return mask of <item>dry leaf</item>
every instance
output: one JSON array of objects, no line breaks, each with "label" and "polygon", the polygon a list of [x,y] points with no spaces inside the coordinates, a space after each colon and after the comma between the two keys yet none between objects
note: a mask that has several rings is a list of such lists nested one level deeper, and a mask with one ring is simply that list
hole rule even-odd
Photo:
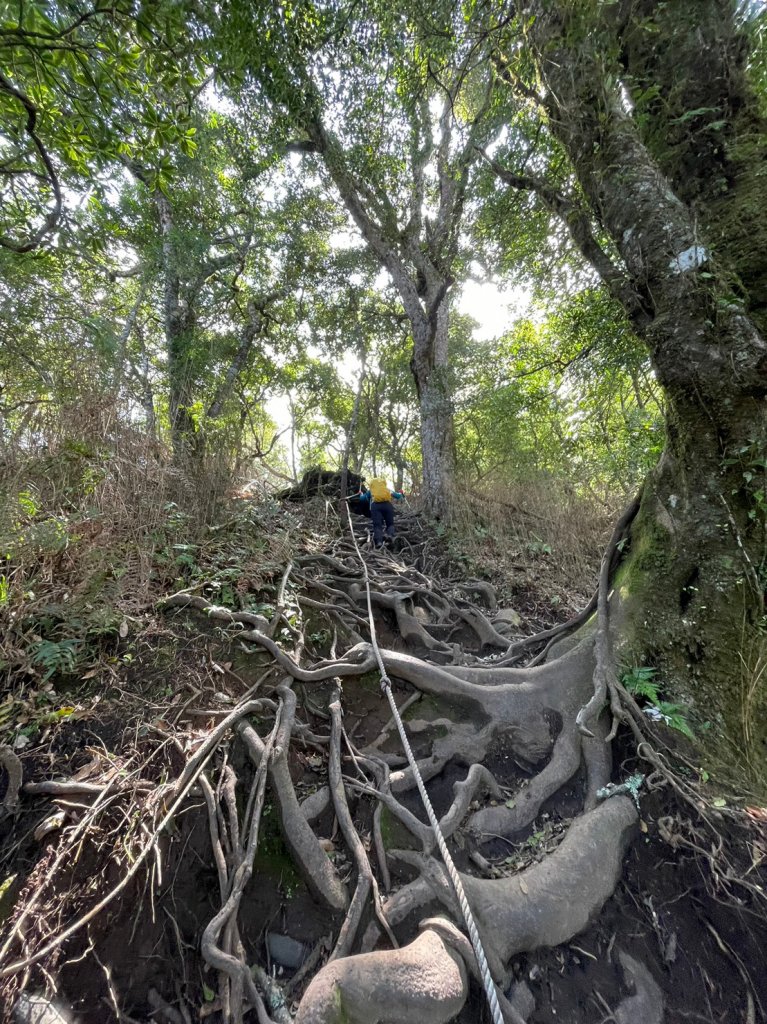
[{"label": "dry leaf", "polygon": [[529,888],[524,879],[520,878],[519,881],[519,888],[526,896],[529,892]]}]

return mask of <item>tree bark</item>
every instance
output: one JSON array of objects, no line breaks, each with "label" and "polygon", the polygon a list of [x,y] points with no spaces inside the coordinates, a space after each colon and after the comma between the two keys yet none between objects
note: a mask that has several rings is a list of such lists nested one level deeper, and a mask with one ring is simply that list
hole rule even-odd
[{"label": "tree bark", "polygon": [[[767,437],[767,345],[743,300],[733,294],[726,251],[700,235],[696,216],[678,195],[649,150],[622,93],[616,31],[592,4],[536,0],[524,4],[530,43],[545,85],[551,129],[564,148],[596,217],[616,245],[646,317],[638,327],[665,395],[667,439],[664,455],[645,486],[640,511],[632,529],[630,553],[620,582],[632,655],[662,668],[664,683],[691,693],[702,715],[723,725],[731,744],[742,745],[744,716],[755,717],[765,706],[765,694],[756,691],[748,708],[743,704],[744,671],[764,643],[765,490],[753,485],[760,472],[763,483]],[[745,757],[766,764],[767,720],[763,714],[752,725],[753,742]]]},{"label": "tree bark", "polygon": [[364,387],[366,369],[364,349],[361,353],[361,362],[360,375],[353,405],[352,414],[346,436],[341,466],[340,503],[341,510],[345,515],[343,507],[347,494],[349,462],[350,455],[356,432],[362,395]]},{"label": "tree bark", "polygon": [[746,301],[749,314],[763,333],[767,330],[767,221],[762,212],[767,180],[767,124],[748,74],[749,43],[736,0],[685,0],[666,5],[640,0],[625,5],[625,22],[621,23],[621,59],[630,93],[635,102],[641,137],[680,197],[697,214],[707,238],[734,273],[732,285]]},{"label": "tree bark", "polygon": [[173,237],[173,215],[170,202],[158,188],[155,194],[155,201],[159,219],[162,242],[163,279],[163,311],[168,373],[169,401],[169,416],[173,453],[176,461],[183,461],[193,448],[194,422],[191,412],[193,400],[189,347],[193,321],[193,311],[191,306],[184,306],[181,300],[181,286],[176,249]]},{"label": "tree bark", "polygon": [[448,339],[449,319],[447,300],[443,298],[432,317],[421,317],[413,323],[414,348],[411,364],[420,406],[423,473],[423,497],[429,512],[439,518],[450,518],[453,510],[455,457],[452,394],[448,356]]}]

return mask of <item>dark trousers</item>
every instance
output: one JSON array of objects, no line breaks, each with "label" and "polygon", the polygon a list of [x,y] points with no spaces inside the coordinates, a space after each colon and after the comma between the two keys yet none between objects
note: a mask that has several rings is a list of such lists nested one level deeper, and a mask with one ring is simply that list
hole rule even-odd
[{"label": "dark trousers", "polygon": [[373,524],[374,542],[376,546],[380,546],[383,542],[384,528],[384,524],[386,528],[385,532],[388,537],[395,537],[394,514],[392,503],[388,501],[384,502],[373,501],[371,505],[371,513]]}]

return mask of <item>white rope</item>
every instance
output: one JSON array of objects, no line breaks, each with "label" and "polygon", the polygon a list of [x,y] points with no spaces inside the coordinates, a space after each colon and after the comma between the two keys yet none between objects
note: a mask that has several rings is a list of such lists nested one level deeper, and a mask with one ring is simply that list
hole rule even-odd
[{"label": "white rope", "polygon": [[457,897],[479,968],[494,1024],[504,1024],[495,986],[473,916],[458,872],[451,857],[413,753],[391,690],[391,682],[387,674],[377,641],[373,613],[368,569],[357,542],[348,503],[346,509],[352,538],[357,555],[362,566],[366,589],[370,636],[381,679],[381,687],[385,692],[419,791],[441,855]]}]

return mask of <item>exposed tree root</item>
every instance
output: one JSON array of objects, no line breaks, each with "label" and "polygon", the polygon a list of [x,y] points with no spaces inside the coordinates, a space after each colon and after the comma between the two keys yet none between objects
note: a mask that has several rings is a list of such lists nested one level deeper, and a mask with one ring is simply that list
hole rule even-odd
[{"label": "exposed tree root", "polygon": [[615,1024],[633,1024],[640,1021],[644,1024],[663,1024],[664,1012],[664,1003],[661,990],[646,967],[621,950],[617,955],[626,981],[634,988],[634,994],[625,998],[613,1013]]},{"label": "exposed tree root", "polygon": [[341,773],[341,715],[340,688],[336,688],[330,706],[332,719],[331,746],[329,765],[329,787],[338,822],[345,841],[354,856],[357,869],[357,884],[350,908],[339,934],[336,946],[331,955],[331,961],[349,955],[371,891],[373,895],[376,911],[382,924],[393,939],[381,907],[381,902],[377,882],[371,868],[367,853],[354,825],[347,801]]},{"label": "exposed tree root", "polygon": [[[262,699],[243,702],[210,730],[173,785],[153,789],[143,778],[51,781],[28,783],[25,794],[86,800],[85,825],[72,833],[79,842],[104,804],[131,796],[150,822],[137,866],[92,910],[48,942],[27,950],[19,938],[39,896],[17,917],[2,952],[16,956],[0,975],[23,971],[55,949],[120,893],[156,849],[158,833],[199,785],[218,887],[217,910],[203,932],[201,954],[218,979],[217,999],[203,1008],[237,1024],[251,1007],[261,1024],[290,1020],[280,985],[261,969],[239,921],[258,846],[261,810],[270,791],[290,860],[331,921],[330,959],[308,985],[295,1024],[437,1024],[451,1020],[465,1004],[477,966],[449,878],[435,855],[435,832],[409,808],[414,773],[404,760],[393,722],[376,717],[357,748],[344,730],[342,678],[348,690],[377,666],[367,635],[366,600],[354,549],[342,538],[330,552],[300,555],[281,573],[272,620],[247,612],[233,612],[186,593],[173,594],[162,607],[194,609],[228,625],[244,649],[269,658],[280,685],[263,682]],[[512,644],[491,621],[498,595],[480,580],[439,588],[424,571],[428,547],[415,540],[418,568],[391,554],[367,553],[373,604],[395,639],[382,654],[386,674],[416,691],[396,698],[403,714],[424,694],[422,704],[406,724],[425,781],[435,780],[448,765],[463,767],[449,802],[442,787],[440,830],[452,846],[495,875],[509,869],[488,863],[494,852],[478,845],[523,834],[538,819],[546,802],[577,777],[578,812],[558,848],[527,869],[495,878],[460,872],[496,984],[505,1021],[520,1024],[525,1016],[503,997],[513,956],[568,942],[588,925],[614,891],[638,814],[632,799],[618,795],[599,803],[597,793],[611,780],[611,736],[618,720],[631,728],[641,755],[691,802],[691,785],[670,773],[665,755],[647,744],[647,718],[615,679],[609,644],[609,579],[617,548],[633,513],[630,508],[617,527],[605,556],[596,600],[571,622]],[[631,994],[612,1011],[616,1024],[637,1020],[660,1024],[664,1002],[647,969],[621,952],[620,961]],[[349,648],[342,656],[319,657],[322,633],[305,639],[302,605],[327,615]],[[383,813],[405,826],[419,849],[386,849]],[[376,949],[384,935],[395,948],[424,912],[438,908],[450,918],[424,920],[418,938],[399,949]],[[495,760],[498,749],[531,776],[512,792]],[[334,813],[335,864],[311,826]],[[293,780],[309,761],[319,787],[300,803]],[[392,888],[388,859],[416,876],[382,901],[378,888]],[[339,874],[338,828],[352,861],[353,898]],[[157,991],[152,1010],[169,1021],[187,1018]],[[596,629],[559,642],[592,616],[598,610]],[[319,944],[298,977],[313,970],[324,955]],[[243,775],[242,744],[253,766],[243,765],[249,788],[238,793]],[[269,740],[255,716],[274,722]],[[540,653],[525,667],[513,666],[536,648]],[[305,722],[295,720],[299,695],[303,701]],[[16,764],[0,751],[0,763],[13,772]],[[471,603],[478,594],[490,614]],[[481,659],[489,649],[503,654]]]},{"label": "exposed tree root", "polygon": [[0,815],[3,811],[12,812],[17,808],[19,800],[19,793],[22,783],[23,773],[21,761],[11,748],[6,745],[0,745],[0,767],[5,768],[8,779],[6,792],[0,807]]},{"label": "exposed tree root", "polygon": [[[296,705],[296,694],[286,686],[280,689],[286,701],[280,732],[275,745],[275,755],[269,766],[269,778],[279,812],[279,818],[284,839],[299,872],[315,895],[333,911],[345,911],[348,906],[348,896],[345,887],[302,813],[288,769],[287,758]],[[264,745],[253,728],[246,723],[241,723],[238,730],[254,763],[259,765],[264,754]]]},{"label": "exposed tree root", "polygon": [[257,769],[249,803],[249,819],[247,826],[247,842],[244,848],[238,843],[234,844],[234,860],[232,876],[228,877],[222,850],[215,812],[208,788],[207,797],[211,838],[219,873],[219,884],[223,902],[221,908],[205,928],[201,942],[201,951],[204,961],[221,973],[220,995],[224,1020],[241,1024],[243,1017],[244,993],[257,1006],[259,1019],[265,1024],[269,1019],[261,998],[248,969],[239,935],[237,919],[244,890],[251,876],[258,843],[261,814],[264,803],[267,769],[278,742],[282,723],[279,711],[270,738],[262,745],[260,762]]},{"label": "exposed tree root", "polygon": [[356,955],[332,962],[317,974],[304,995],[296,1017],[296,1024],[446,1024],[462,1009],[468,995],[468,975],[463,959],[434,928],[427,927],[411,944],[396,950]]},{"label": "exposed tree root", "polygon": [[[485,879],[462,873],[461,878],[478,926],[494,978],[501,983],[506,981],[506,965],[514,954],[544,946],[555,946],[567,941],[584,929],[612,893],[620,876],[622,860],[638,816],[632,801],[625,797],[614,797],[574,820],[562,844],[541,862],[518,874],[500,879]],[[400,924],[413,913],[436,899],[452,914],[456,913],[455,897],[442,867],[420,855],[400,852],[399,856],[422,871],[422,877],[404,887],[385,903],[386,916],[393,927]],[[363,948],[371,948],[376,940],[376,928],[371,925],[365,937]]]}]

